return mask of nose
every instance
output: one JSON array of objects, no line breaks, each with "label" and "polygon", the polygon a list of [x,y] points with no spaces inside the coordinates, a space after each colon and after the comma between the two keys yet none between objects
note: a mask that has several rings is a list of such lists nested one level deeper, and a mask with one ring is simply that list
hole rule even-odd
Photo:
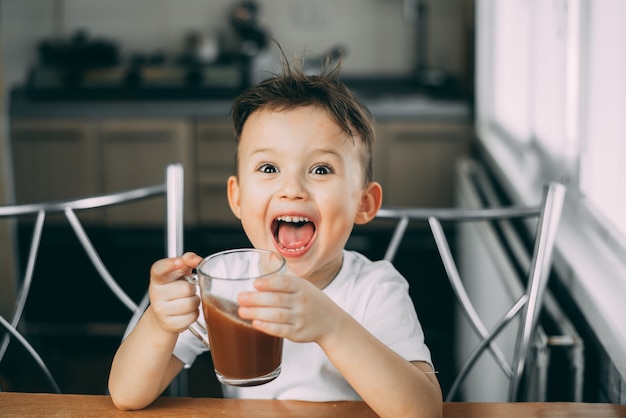
[{"label": "nose", "polygon": [[278,192],[280,198],[285,199],[291,199],[302,200],[308,198],[308,192],[305,179],[300,176],[291,174],[286,174],[282,176],[282,177],[280,186]]}]

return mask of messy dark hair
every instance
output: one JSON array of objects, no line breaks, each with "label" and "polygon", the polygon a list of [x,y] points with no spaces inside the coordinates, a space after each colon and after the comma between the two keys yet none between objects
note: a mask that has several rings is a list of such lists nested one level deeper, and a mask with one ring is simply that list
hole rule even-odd
[{"label": "messy dark hair", "polygon": [[349,136],[354,143],[356,137],[363,145],[362,160],[365,184],[369,184],[373,178],[372,156],[374,137],[373,123],[371,114],[365,106],[359,102],[345,84],[338,79],[341,68],[341,62],[330,66],[328,62],[325,68],[320,74],[312,75],[307,75],[299,62],[289,63],[281,49],[283,60],[283,73],[275,75],[242,92],[235,100],[231,112],[237,142],[239,142],[244,125],[248,117],[257,110],[265,109],[282,111],[307,106],[316,106],[326,111],[343,132]]}]

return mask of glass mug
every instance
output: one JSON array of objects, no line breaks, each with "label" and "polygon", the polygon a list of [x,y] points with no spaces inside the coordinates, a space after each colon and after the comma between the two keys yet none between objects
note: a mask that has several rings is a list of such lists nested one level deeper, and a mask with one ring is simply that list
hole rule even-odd
[{"label": "glass mug", "polygon": [[189,328],[191,332],[210,348],[216,375],[222,383],[235,386],[253,386],[263,384],[273,380],[280,374],[281,368],[283,339],[264,333],[253,328],[250,320],[239,318],[237,298],[242,291],[255,291],[253,284],[255,279],[286,272],[286,261],[281,255],[271,251],[254,249],[235,249],[221,252],[208,256],[196,267],[196,273],[185,276],[188,281],[199,286],[204,316],[207,325],[208,333],[196,322]]}]

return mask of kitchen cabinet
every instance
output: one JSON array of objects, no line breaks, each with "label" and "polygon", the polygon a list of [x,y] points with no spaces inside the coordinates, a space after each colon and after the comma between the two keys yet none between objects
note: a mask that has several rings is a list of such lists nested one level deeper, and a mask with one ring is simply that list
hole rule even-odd
[{"label": "kitchen cabinet", "polygon": [[[25,203],[82,197],[125,190],[157,184],[164,181],[166,166],[171,163],[182,163],[185,167],[185,219],[187,223],[195,223],[195,212],[191,185],[195,184],[191,149],[192,136],[189,124],[184,120],[141,119],[135,120],[58,120],[23,119],[13,121],[11,130],[16,196],[17,203]],[[148,226],[162,223],[165,206],[164,201],[151,199],[128,204],[123,207],[85,214],[85,220],[116,225]]]},{"label": "kitchen cabinet", "polygon": [[[240,223],[230,210],[226,195],[227,177],[234,174],[236,146],[232,124],[228,117],[229,101],[159,102],[144,103],[140,106],[127,102],[113,104],[105,101],[87,104],[35,102],[26,100],[14,102],[11,117],[16,197],[20,203],[73,197],[110,192],[149,185],[162,181],[166,164],[177,162],[182,163],[185,169],[185,225],[216,225],[233,226]],[[436,207],[453,205],[453,176],[455,160],[468,152],[473,130],[467,107],[461,103],[422,100],[412,105],[400,101],[393,106],[376,102],[367,104],[375,118],[377,139],[374,146],[374,178],[384,186],[383,204],[387,206],[409,206]],[[160,218],[163,206],[146,201],[133,204],[126,210],[108,213],[106,221],[114,225],[148,225]]]},{"label": "kitchen cabinet", "polygon": [[468,152],[472,133],[471,124],[462,122],[393,121],[383,121],[376,124],[377,141],[375,146],[374,171],[375,179],[383,185],[383,205],[390,206],[448,207],[454,205],[454,166],[457,159]]},{"label": "kitchen cabinet", "polygon": [[[192,156],[191,149],[192,137],[189,125],[185,120],[174,119],[168,120],[135,119],[103,121],[101,125],[100,140],[102,145],[103,187],[106,193],[142,187],[159,183],[164,180],[166,165],[180,162],[185,168],[185,211],[184,218],[187,223],[194,223],[193,194],[191,187],[193,183],[193,167],[190,161]],[[124,207],[107,210],[107,221],[113,224],[130,224],[138,226],[162,222],[165,206],[163,199],[151,200],[130,203]]]},{"label": "kitchen cabinet", "polygon": [[229,176],[235,174],[235,164],[236,144],[232,122],[213,120],[198,120],[195,125],[197,180],[197,213],[199,222],[203,224],[237,224],[238,220],[231,211],[227,199],[227,180]]},{"label": "kitchen cabinet", "polygon": [[[101,180],[101,165],[98,158],[99,152],[99,144],[98,140],[99,124],[90,121],[78,120],[20,120],[11,122],[11,131],[16,203],[31,203],[54,200],[67,199],[102,193]],[[94,220],[103,215],[100,214],[87,214],[88,219]]]}]

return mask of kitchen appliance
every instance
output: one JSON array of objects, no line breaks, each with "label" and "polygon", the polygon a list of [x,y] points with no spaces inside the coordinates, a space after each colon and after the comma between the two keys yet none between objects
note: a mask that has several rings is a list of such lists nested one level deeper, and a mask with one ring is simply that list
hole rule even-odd
[{"label": "kitchen appliance", "polygon": [[231,9],[230,18],[230,22],[236,36],[235,43],[235,53],[242,67],[242,87],[248,87],[258,81],[254,73],[258,72],[263,56],[267,51],[269,43],[269,37],[266,30],[260,26],[259,21],[260,7],[255,1],[246,0],[238,3]]},{"label": "kitchen appliance", "polygon": [[80,99],[92,100],[113,99],[183,99],[206,98],[231,98],[236,96],[242,87],[242,68],[240,63],[232,59],[220,60],[219,39],[208,40],[198,34],[189,35],[186,39],[186,45],[179,57],[169,57],[159,50],[149,53],[137,52],[123,58],[117,45],[114,41],[91,38],[86,31],[79,31],[68,40],[45,40],[39,43],[37,64],[30,71],[23,91],[29,99],[73,100]]}]

